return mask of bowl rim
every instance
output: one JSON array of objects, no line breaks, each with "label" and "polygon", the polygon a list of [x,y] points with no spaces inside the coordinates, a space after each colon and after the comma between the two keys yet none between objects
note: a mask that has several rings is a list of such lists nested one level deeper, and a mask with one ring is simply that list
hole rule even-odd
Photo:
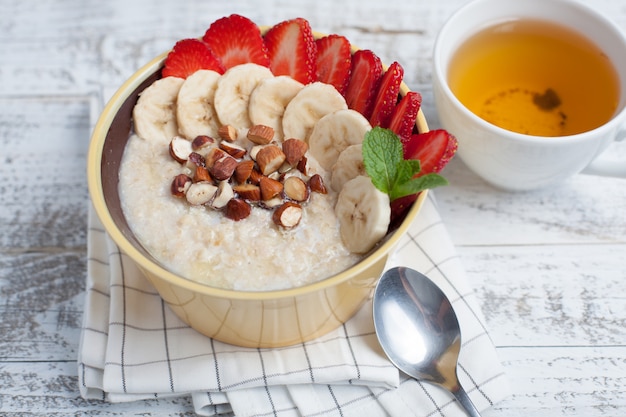
[{"label": "bowl rim", "polygon": [[[159,55],[140,68],[119,87],[104,107],[92,131],[87,157],[87,183],[92,205],[105,230],[123,254],[127,256],[144,272],[157,276],[171,284],[204,295],[221,298],[256,301],[262,301],[302,296],[332,287],[345,282],[358,275],[390,253],[395,245],[406,232],[415,218],[428,194],[428,190],[422,191],[400,225],[360,261],[345,270],[315,282],[296,287],[263,291],[238,290],[215,287],[195,281],[172,272],[159,263],[148,258],[127,239],[115,222],[106,205],[102,183],[101,163],[103,155],[103,148],[108,131],[117,113],[128,96],[144,81],[161,68],[168,51]],[[428,132],[428,126],[421,108],[417,117],[416,123],[420,132]],[[410,91],[407,85],[402,81],[401,91],[403,95]]]}]

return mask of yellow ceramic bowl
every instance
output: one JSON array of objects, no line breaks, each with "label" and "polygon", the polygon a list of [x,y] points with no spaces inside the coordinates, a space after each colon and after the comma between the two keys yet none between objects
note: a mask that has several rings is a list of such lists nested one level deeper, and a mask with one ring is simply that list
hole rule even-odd
[{"label": "yellow ceramic bowl", "polygon": [[[336,328],[353,316],[368,298],[384,267],[388,256],[416,216],[426,196],[426,192],[422,193],[401,225],[381,244],[360,262],[347,270],[316,283],[296,288],[262,292],[247,292],[215,288],[195,282],[173,273],[161,266],[142,246],[130,229],[122,212],[118,192],[118,175],[121,158],[131,130],[131,114],[139,93],[158,78],[166,52],[147,64],[128,79],[108,102],[95,127],[88,152],[87,169],[89,191],[95,209],[107,232],[123,253],[135,262],[172,310],[186,323],[202,334],[227,343],[248,347],[277,347],[295,344],[316,338]],[[429,130],[421,110],[417,121],[418,131],[423,132]],[[403,84],[401,93],[406,94],[408,87]]]}]

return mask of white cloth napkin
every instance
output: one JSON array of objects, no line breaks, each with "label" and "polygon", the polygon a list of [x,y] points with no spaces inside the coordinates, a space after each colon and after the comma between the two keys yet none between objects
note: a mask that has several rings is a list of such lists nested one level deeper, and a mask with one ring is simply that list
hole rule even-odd
[{"label": "white cloth napkin", "polygon": [[[191,395],[196,413],[200,415],[283,416],[461,416],[465,415],[454,398],[441,388],[406,377],[386,359],[376,339],[369,302],[346,324],[319,339],[295,346],[276,349],[248,349],[221,343],[195,332],[175,316],[140,272],[109,238],[92,209],[90,213],[88,239],[88,264],[84,321],[78,359],[78,372],[82,397],[115,403],[144,399]],[[474,294],[467,283],[465,273],[436,208],[435,195],[431,192],[416,220],[389,260],[388,265],[405,265],[423,272],[436,282],[451,299],[462,328],[462,346],[458,371],[460,381],[477,407],[484,410],[509,395],[509,387]]]}]

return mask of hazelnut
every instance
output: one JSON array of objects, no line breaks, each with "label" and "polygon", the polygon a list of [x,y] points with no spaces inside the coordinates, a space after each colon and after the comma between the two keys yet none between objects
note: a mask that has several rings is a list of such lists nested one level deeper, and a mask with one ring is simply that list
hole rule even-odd
[{"label": "hazelnut", "polygon": [[188,202],[193,205],[203,205],[209,203],[214,197],[218,189],[216,186],[208,182],[198,182],[190,185],[185,195]]},{"label": "hazelnut", "polygon": [[180,163],[185,163],[193,150],[192,147],[191,142],[184,138],[179,136],[175,136],[170,142],[169,147],[169,152],[171,156],[175,160]]},{"label": "hazelnut", "polygon": [[234,197],[234,192],[232,187],[228,181],[223,181],[219,183],[217,191],[213,200],[211,203],[211,207],[218,209],[225,207],[228,202]]},{"label": "hazelnut", "polygon": [[234,143],[232,143],[225,141],[220,142],[220,143],[219,147],[227,153],[235,158],[240,159],[244,157],[247,152],[246,149]]},{"label": "hazelnut", "polygon": [[269,126],[257,124],[252,126],[248,131],[247,136],[248,140],[256,144],[262,145],[269,144],[272,140],[274,136],[274,129]]},{"label": "hazelnut", "polygon": [[308,160],[306,156],[303,156],[297,164],[297,168],[302,174],[307,175],[308,167]]},{"label": "hazelnut", "polygon": [[225,216],[230,219],[235,221],[239,221],[249,216],[251,212],[251,205],[243,200],[236,198],[232,198],[234,199],[229,200],[225,208]]},{"label": "hazelnut", "polygon": [[171,192],[173,196],[181,198],[185,196],[185,194],[189,188],[192,183],[192,179],[188,176],[184,174],[180,174],[173,178],[171,185]]},{"label": "hazelnut", "polygon": [[309,196],[309,190],[307,185],[301,178],[294,176],[290,176],[283,181],[284,193],[288,198],[295,201],[302,202],[307,200]]},{"label": "hazelnut", "polygon": [[272,219],[275,224],[281,227],[288,228],[294,227],[299,224],[302,217],[302,208],[299,204],[292,202],[286,202],[277,208],[276,208],[272,216]]},{"label": "hazelnut", "polygon": [[219,159],[214,161],[209,171],[213,178],[219,181],[228,180],[233,174],[238,164],[238,160],[227,154]]},{"label": "hazelnut", "polygon": [[205,135],[199,135],[194,138],[191,143],[192,150],[197,151],[201,151],[206,149],[213,145],[215,143],[215,139],[209,136]]},{"label": "hazelnut", "polygon": [[327,189],[322,178],[320,174],[314,174],[309,180],[308,182],[310,190],[321,194],[327,194]]},{"label": "hazelnut", "polygon": [[285,160],[285,155],[281,149],[277,146],[273,145],[268,145],[270,146],[266,146],[257,153],[256,157],[256,161],[262,174],[264,175],[268,175],[278,170]]}]

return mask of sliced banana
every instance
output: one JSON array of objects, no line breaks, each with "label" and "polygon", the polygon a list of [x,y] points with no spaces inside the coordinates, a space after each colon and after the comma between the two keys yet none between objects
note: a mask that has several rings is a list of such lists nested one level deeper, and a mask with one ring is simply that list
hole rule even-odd
[{"label": "sliced banana", "polygon": [[340,192],[343,188],[345,183],[354,178],[361,175],[365,176],[367,175],[363,161],[362,152],[362,144],[358,144],[349,146],[341,152],[332,168],[331,175],[331,188],[337,192]]},{"label": "sliced banana", "polygon": [[347,105],[342,95],[331,85],[319,82],[315,82],[306,85],[301,89],[286,107],[283,117],[283,133],[285,138],[295,138],[307,141],[314,126],[322,117],[328,114],[341,109],[347,109]]},{"label": "sliced banana", "polygon": [[174,77],[166,77],[156,81],[140,93],[138,100],[133,110],[133,120],[135,132],[139,137],[148,140],[169,140],[178,134],[178,128],[176,116],[176,106],[178,93],[185,79]]},{"label": "sliced banana", "polygon": [[311,155],[316,158],[322,167],[328,170],[332,168],[341,152],[349,146],[362,143],[365,135],[371,128],[369,121],[357,111],[350,109],[341,109],[328,114],[321,118],[314,126],[309,137],[309,146]]},{"label": "sliced banana", "polygon": [[240,130],[249,128],[251,124],[248,112],[250,96],[257,85],[262,79],[274,77],[269,68],[256,64],[248,63],[232,67],[225,72],[219,79],[214,99],[214,106],[219,119],[222,125],[230,125]]},{"label": "sliced banana", "polygon": [[349,251],[356,253],[365,253],[375,246],[385,235],[389,226],[391,213],[389,195],[378,190],[372,183],[370,178],[366,176],[357,176],[346,183],[343,189],[339,194],[335,209],[340,225],[340,234],[343,242]]},{"label": "sliced banana", "polygon": [[210,70],[199,70],[194,73],[185,79],[178,93],[176,114],[179,132],[183,136],[189,140],[192,140],[199,135],[216,136],[219,128],[219,121],[213,105],[217,85],[220,75],[218,72]]},{"label": "sliced banana", "polygon": [[294,79],[289,76],[278,76],[261,80],[250,96],[248,113],[252,124],[259,124],[269,126],[274,129],[274,140],[281,142],[284,138],[282,124],[283,115],[288,104],[304,86],[303,84]]}]

